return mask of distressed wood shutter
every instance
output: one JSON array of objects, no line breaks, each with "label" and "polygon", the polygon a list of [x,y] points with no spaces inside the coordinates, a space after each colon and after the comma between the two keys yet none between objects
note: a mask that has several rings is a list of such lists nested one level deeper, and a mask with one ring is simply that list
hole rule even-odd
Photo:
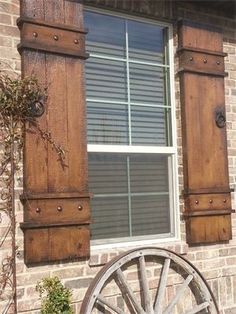
[{"label": "distressed wood shutter", "polygon": [[19,48],[22,59],[22,72],[23,76],[35,75],[43,86],[47,87],[48,96],[45,113],[39,120],[41,128],[50,131],[52,136],[66,151],[66,167],[63,169],[55,152],[51,147],[34,134],[25,133],[24,161],[24,191],[22,198],[24,205],[24,221],[21,226],[24,232],[25,258],[26,263],[44,262],[71,259],[88,256],[90,235],[89,227],[90,219],[87,166],[86,129],[84,73],[84,61],[87,56],[85,52],[85,32],[83,26],[83,18],[82,5],[64,0],[21,0],[21,16],[18,22],[21,32],[21,41]]},{"label": "distressed wood shutter", "polygon": [[223,38],[220,30],[208,26],[196,24],[186,21],[182,21],[179,25],[179,49],[180,77],[182,112],[183,161],[184,165],[184,191],[187,240],[190,244],[226,241],[232,238],[231,225],[231,198],[229,184],[226,132],[224,88],[224,67]]}]

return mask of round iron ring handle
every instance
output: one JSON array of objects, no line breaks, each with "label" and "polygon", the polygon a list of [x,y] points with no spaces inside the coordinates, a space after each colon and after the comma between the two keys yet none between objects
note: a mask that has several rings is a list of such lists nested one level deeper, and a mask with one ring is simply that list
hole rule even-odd
[{"label": "round iron ring handle", "polygon": [[222,128],[226,126],[226,118],[223,110],[218,111],[216,113],[215,120],[217,127]]},{"label": "round iron ring handle", "polygon": [[44,104],[42,100],[36,102],[31,104],[29,108],[29,116],[37,118],[41,117],[44,113],[45,112],[45,108]]}]

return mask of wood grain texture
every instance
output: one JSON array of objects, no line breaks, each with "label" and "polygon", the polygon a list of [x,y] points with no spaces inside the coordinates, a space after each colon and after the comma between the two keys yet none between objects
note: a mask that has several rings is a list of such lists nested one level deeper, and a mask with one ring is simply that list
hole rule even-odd
[{"label": "wood grain texture", "polygon": [[183,50],[180,54],[179,60],[180,62],[180,69],[183,71],[191,71],[197,73],[202,73],[212,75],[225,76],[224,67],[224,57],[220,55],[220,56],[209,54],[211,53],[193,52],[194,51]]},{"label": "wood grain texture", "polygon": [[219,113],[225,116],[224,81],[224,66],[222,46],[222,35],[217,29],[202,25],[203,26],[186,23],[182,23],[179,29],[179,38],[180,64],[182,68],[180,75],[182,114],[182,128],[183,150],[184,174],[184,190],[186,218],[187,242],[190,244],[216,242],[225,241],[231,239],[232,235],[231,228],[231,203],[229,183],[227,149],[226,128],[224,124],[221,128],[217,126],[216,119]]},{"label": "wood grain texture", "polygon": [[20,52],[26,48],[39,51],[43,51],[61,55],[78,57],[85,58],[88,56],[85,52],[85,33],[82,29],[78,30],[70,25],[63,28],[63,24],[59,24],[47,23],[43,21],[28,19],[19,19],[18,25],[21,31],[21,42],[18,46],[18,51]]},{"label": "wood grain texture", "polygon": [[[47,87],[47,97],[46,112],[39,120],[41,128],[49,131],[55,142],[65,150],[65,167],[62,167],[57,155],[50,145],[44,142],[34,134],[26,133],[25,138],[24,165],[24,199],[25,209],[24,222],[28,227],[24,229],[25,237],[25,246],[27,263],[33,263],[41,261],[51,261],[89,255],[89,228],[86,232],[79,231],[79,225],[90,224],[90,212],[88,186],[87,161],[85,90],[84,77],[84,60],[58,53],[54,54],[49,51],[42,52],[24,47],[22,53],[23,76],[34,74],[39,79],[40,83]],[[45,39],[46,46],[51,35],[57,32],[59,36],[66,35],[62,32],[74,32],[70,30],[63,30],[63,26],[70,28],[83,29],[83,22],[82,5],[78,3],[66,2],[62,0],[23,0],[21,4],[21,18],[32,19],[34,25],[40,20],[43,28],[47,27],[47,33]],[[75,238],[81,235],[84,240],[83,248],[75,249]],[[30,224],[40,224],[42,228],[30,229]],[[65,227],[61,226],[72,223],[78,224],[78,228],[72,225]],[[47,242],[47,254],[40,249],[44,247]],[[65,45],[68,45],[69,37],[65,36]],[[33,199],[27,200],[27,195],[33,195]],[[26,28],[27,36],[30,36],[30,30]],[[22,37],[25,41],[25,35],[22,31]],[[86,197],[78,197],[78,193]],[[83,210],[77,210],[80,205]],[[33,255],[28,251],[33,250]],[[61,206],[63,210],[58,210]]]},{"label": "wood grain texture", "polygon": [[87,198],[78,198],[76,199],[60,199],[60,201],[57,199],[41,200],[37,200],[27,201],[25,205],[24,214],[24,220],[27,221],[44,224],[55,223],[60,223],[64,224],[69,223],[74,223],[81,224],[90,222],[90,210],[88,202],[90,200]]},{"label": "wood grain texture", "polygon": [[90,232],[88,228],[82,227],[71,226],[69,227],[57,227],[49,228],[31,229],[25,230],[25,260],[26,264],[37,263],[52,261],[65,260],[73,260],[85,256],[89,255],[89,242]]}]

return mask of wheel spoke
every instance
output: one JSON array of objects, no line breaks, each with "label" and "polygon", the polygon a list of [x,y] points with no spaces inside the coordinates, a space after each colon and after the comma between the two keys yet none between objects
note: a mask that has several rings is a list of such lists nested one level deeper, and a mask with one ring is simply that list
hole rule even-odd
[{"label": "wheel spoke", "polygon": [[189,309],[186,313],[185,311],[185,314],[193,314],[197,313],[202,310],[208,307],[209,306],[209,302],[205,302],[199,305],[196,305],[195,307],[190,310]]},{"label": "wheel spoke", "polygon": [[123,286],[126,292],[129,297],[130,300],[133,304],[138,314],[146,314],[140,305],[138,301],[133,292],[129,286],[127,281],[122,272],[121,269],[117,269],[116,273],[117,273],[118,278]]},{"label": "wheel spoke", "polygon": [[[165,249],[153,247],[149,247],[130,250],[117,256],[103,267],[95,277],[87,291],[81,306],[80,314],[90,314],[99,309],[116,314],[126,314],[130,313],[141,314],[173,314],[177,309],[177,305],[184,303],[187,295],[193,299],[189,306],[185,306],[182,314],[197,314],[201,312],[210,312],[213,314],[219,313],[218,307],[211,290],[197,269],[183,257],[175,253]],[[176,280],[178,284],[174,295],[170,298],[174,290],[167,291],[168,280],[170,273],[171,264],[177,265],[173,269],[173,273],[177,274]],[[155,279],[155,283],[159,288],[153,289],[148,275],[147,264],[150,258],[153,262],[153,266],[150,265],[152,273],[161,270],[161,274]],[[104,295],[104,290],[112,292],[108,289],[118,288],[120,289],[113,292],[121,298],[122,306],[110,297]],[[138,272],[138,277],[135,282],[130,282],[126,276],[126,272],[133,271],[133,265],[138,266],[134,273]],[[169,302],[166,304],[165,297],[168,291]],[[113,287],[115,282],[119,287]],[[178,283],[181,277],[182,282]],[[153,295],[156,292],[155,300]]]},{"label": "wheel spoke", "polygon": [[171,302],[167,307],[163,313],[164,314],[169,314],[171,313],[173,308],[177,303],[184,292],[184,291],[189,284],[193,278],[193,276],[191,275],[189,275],[178,289],[178,291],[175,296]]},{"label": "wheel spoke", "polygon": [[141,256],[139,259],[140,270],[141,276],[141,283],[142,285],[144,298],[145,310],[147,313],[152,314],[154,313],[151,298],[148,283],[147,277],[145,264],[145,260],[144,256]]},{"label": "wheel spoke", "polygon": [[168,258],[166,258],[164,264],[160,280],[160,283],[158,291],[158,295],[157,296],[155,305],[154,309],[154,313],[156,314],[160,313],[163,299],[164,297],[166,285],[169,269],[170,263],[170,259]]},{"label": "wheel spoke", "polygon": [[97,296],[97,301],[102,305],[104,305],[108,307],[114,311],[118,314],[124,314],[126,313],[119,308],[109,302],[103,297],[100,295]]}]

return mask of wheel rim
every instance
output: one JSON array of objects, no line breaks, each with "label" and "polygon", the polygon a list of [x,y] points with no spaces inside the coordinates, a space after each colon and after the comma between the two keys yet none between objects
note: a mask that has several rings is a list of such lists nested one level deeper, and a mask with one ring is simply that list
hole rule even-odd
[{"label": "wheel rim", "polygon": [[[116,257],[104,266],[95,277],[87,291],[81,307],[81,314],[102,313],[110,313],[125,314],[129,313],[146,314],[167,314],[178,313],[184,314],[205,313],[218,314],[219,312],[215,299],[207,283],[199,271],[187,260],[172,251],[160,248],[150,247],[146,247],[126,252]],[[166,301],[166,294],[171,285],[170,283],[172,276],[176,280],[181,280],[173,296]],[[156,288],[150,285],[151,280],[147,275],[151,264],[154,272],[160,273],[156,280]],[[133,286],[135,282],[129,280],[130,273],[136,267],[137,283],[140,288],[138,292]],[[110,301],[112,293],[117,295],[120,290],[120,296],[124,301],[122,305],[116,304],[112,301]],[[178,309],[179,303],[192,303],[191,305]],[[191,302],[184,299],[187,292],[191,298]],[[113,292],[109,295],[110,288]],[[116,289],[114,291],[114,285],[116,285]]]}]

